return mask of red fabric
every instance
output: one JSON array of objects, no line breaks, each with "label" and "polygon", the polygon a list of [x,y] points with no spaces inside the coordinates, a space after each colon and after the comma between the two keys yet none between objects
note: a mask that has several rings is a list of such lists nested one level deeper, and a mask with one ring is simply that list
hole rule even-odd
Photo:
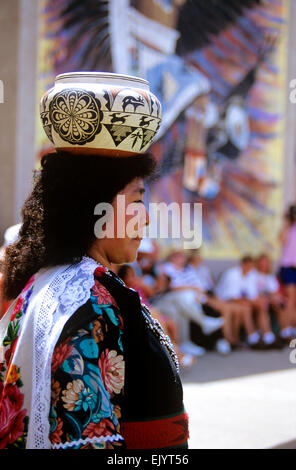
[{"label": "red fabric", "polygon": [[127,422],[121,421],[121,434],[124,438],[126,443],[127,449],[154,449],[177,446],[186,443],[189,437],[188,424],[188,417],[187,412],[173,417],[147,421]]}]

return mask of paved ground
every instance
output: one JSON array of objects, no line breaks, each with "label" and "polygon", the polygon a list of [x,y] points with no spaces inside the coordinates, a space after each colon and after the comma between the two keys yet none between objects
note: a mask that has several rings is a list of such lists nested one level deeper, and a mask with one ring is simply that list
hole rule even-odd
[{"label": "paved ground", "polygon": [[280,351],[236,351],[225,357],[213,352],[208,353],[195,364],[192,369],[181,374],[184,388],[184,402],[190,418],[190,436],[189,447],[195,449],[246,449],[281,448],[296,449],[296,365],[290,362],[291,349],[287,347]]}]

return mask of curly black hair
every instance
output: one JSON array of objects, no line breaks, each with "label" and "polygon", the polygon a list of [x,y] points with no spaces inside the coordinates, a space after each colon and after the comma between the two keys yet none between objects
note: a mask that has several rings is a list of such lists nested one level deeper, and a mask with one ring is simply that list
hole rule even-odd
[{"label": "curly black hair", "polygon": [[34,175],[34,186],[22,209],[22,224],[18,240],[13,244],[7,247],[4,265],[4,295],[8,300],[17,297],[31,276],[44,267],[79,262],[87,252],[95,238],[94,225],[99,216],[94,216],[94,207],[101,202],[112,203],[116,195],[120,191],[135,178],[152,178],[156,163],[153,156],[149,153],[127,157],[112,157],[84,154],[71,154],[64,151],[58,151],[44,155],[41,162],[41,170]]}]

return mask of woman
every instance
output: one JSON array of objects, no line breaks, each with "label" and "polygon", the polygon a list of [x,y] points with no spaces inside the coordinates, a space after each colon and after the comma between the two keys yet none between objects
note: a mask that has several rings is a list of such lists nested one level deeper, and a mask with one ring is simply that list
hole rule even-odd
[{"label": "woman", "polygon": [[284,218],[284,222],[280,232],[279,237],[282,247],[282,253],[280,261],[279,279],[283,287],[283,291],[286,301],[286,306],[285,310],[286,322],[289,325],[296,326],[296,205],[291,205],[287,211]]},{"label": "woman", "polygon": [[[22,447],[31,448],[158,448],[187,447],[188,431],[188,419],[183,406],[183,395],[176,356],[170,342],[157,322],[153,321],[147,308],[142,305],[138,294],[126,286],[111,269],[111,264],[129,263],[135,260],[143,228],[149,223],[147,211],[139,220],[134,235],[117,236],[119,208],[119,196],[125,196],[125,209],[132,203],[142,208],[144,187],[143,179],[152,174],[155,162],[149,154],[118,158],[84,154],[71,155],[63,151],[43,156],[40,172],[37,176],[33,190],[23,208],[23,222],[18,241],[7,248],[5,266],[5,294],[7,298],[17,298],[0,323],[0,337],[2,341],[0,400],[0,448]],[[94,226],[99,221],[93,210],[101,202],[112,204],[114,212],[114,237],[95,237]],[[124,222],[126,228],[131,219],[125,210]],[[101,224],[102,233],[107,224]]]},{"label": "woman", "polygon": [[289,344],[294,335],[293,327],[288,323],[289,319],[289,314],[287,316],[285,299],[280,290],[280,285],[276,276],[272,271],[272,266],[270,257],[267,254],[263,253],[256,259],[257,277],[257,287],[260,295],[268,299],[270,308],[275,312],[279,329],[279,334],[280,338]]}]

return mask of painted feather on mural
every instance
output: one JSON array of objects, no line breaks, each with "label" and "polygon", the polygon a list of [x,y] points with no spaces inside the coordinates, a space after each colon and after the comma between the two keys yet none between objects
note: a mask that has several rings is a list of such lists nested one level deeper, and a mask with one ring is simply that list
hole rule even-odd
[{"label": "painted feather on mural", "polygon": [[[156,202],[203,202],[203,248],[205,257],[235,257],[252,249],[256,253],[263,250],[271,252],[277,248],[277,230],[280,220],[282,190],[283,152],[281,136],[284,110],[284,72],[285,22],[287,3],[282,0],[231,0],[225,1],[203,0],[111,0],[107,1],[95,0],[42,0],[40,32],[40,92],[52,85],[56,74],[76,70],[98,70],[137,75],[148,79],[152,90],[160,99],[163,105],[163,122],[156,142],[151,149],[158,161],[157,178],[149,183],[150,200]],[[39,140],[40,154],[47,150],[47,143]]]}]

